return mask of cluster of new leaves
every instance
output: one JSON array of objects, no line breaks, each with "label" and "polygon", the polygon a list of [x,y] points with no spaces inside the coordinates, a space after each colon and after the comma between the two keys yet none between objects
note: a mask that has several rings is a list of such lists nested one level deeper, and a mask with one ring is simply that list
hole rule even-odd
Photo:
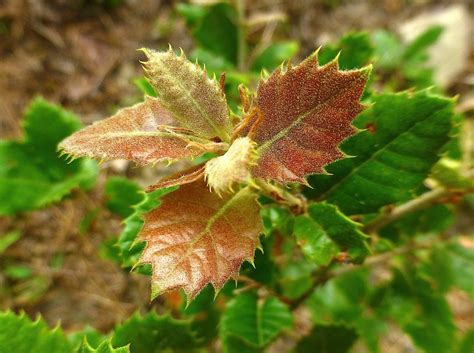
[{"label": "cluster of new leaves", "polygon": [[194,298],[208,282],[219,290],[229,278],[236,278],[243,260],[252,261],[262,228],[257,190],[274,182],[284,184],[292,182],[306,183],[305,178],[308,174],[323,173],[325,166],[345,156],[338,147],[341,142],[357,130],[350,123],[364,108],[359,101],[364,90],[370,69],[339,71],[337,59],[323,66],[319,66],[317,52],[296,66],[282,66],[260,82],[255,97],[244,96],[244,116],[238,124],[232,124],[222,87],[196,64],[190,63],[182,53],[179,57],[171,49],[165,52],[143,50],[149,59],[144,66],[149,81],[156,93],[156,98],[147,97],[145,102],[121,110],[112,117],[94,124],[68,137],[59,146],[74,157],[88,156],[104,160],[122,158],[132,160],[139,164],[154,164],[161,161],[170,162],[211,152],[218,155],[205,163],[153,185],[151,190],[181,185],[179,189],[162,197],[159,207],[146,214],[139,239],[147,243],[139,261],[152,265],[153,293],[156,295],[175,288],[183,288],[190,299]]}]

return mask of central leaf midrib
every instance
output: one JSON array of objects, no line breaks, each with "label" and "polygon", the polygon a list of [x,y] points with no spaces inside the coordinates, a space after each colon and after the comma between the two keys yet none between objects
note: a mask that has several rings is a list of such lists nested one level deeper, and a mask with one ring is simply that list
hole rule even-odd
[{"label": "central leaf midrib", "polygon": [[138,137],[142,136],[147,137],[156,137],[171,138],[175,138],[184,140],[188,140],[203,143],[207,143],[211,142],[207,139],[192,135],[186,135],[172,132],[158,131],[125,131],[121,132],[110,132],[104,133],[92,134],[90,135],[95,135],[101,138],[130,137]]},{"label": "central leaf midrib", "polygon": [[310,114],[319,109],[323,106],[327,104],[335,98],[338,97],[349,90],[349,87],[345,87],[341,90],[340,90],[338,95],[330,96],[326,99],[318,104],[316,106],[297,116],[295,120],[287,127],[282,130],[272,138],[261,145],[257,148],[257,152],[261,155],[261,153],[267,149],[277,141],[289,134],[289,131],[296,127]]},{"label": "central leaf midrib", "polygon": [[173,268],[168,272],[173,273],[179,265],[189,258],[193,251],[193,246],[207,234],[212,237],[212,242],[214,239],[210,231],[212,227],[217,220],[224,215],[228,208],[234,203],[236,199],[238,199],[243,192],[248,190],[248,187],[245,187],[238,192],[231,198],[221,207],[217,211],[214,215],[210,217],[206,225],[205,229],[196,236],[188,245],[188,250],[181,260],[177,262]]}]

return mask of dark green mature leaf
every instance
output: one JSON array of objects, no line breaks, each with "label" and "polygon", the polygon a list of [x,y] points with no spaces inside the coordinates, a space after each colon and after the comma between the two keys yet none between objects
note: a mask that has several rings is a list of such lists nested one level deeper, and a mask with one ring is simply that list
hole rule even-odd
[{"label": "dark green mature leaf", "polygon": [[319,60],[321,65],[328,63],[336,57],[340,52],[339,61],[340,68],[344,70],[349,70],[358,68],[366,65],[370,63],[374,53],[374,49],[369,36],[368,33],[362,32],[353,32],[345,35],[336,43],[322,47],[319,53]]},{"label": "dark green mature leaf", "polygon": [[398,38],[392,33],[384,30],[374,32],[372,38],[374,45],[374,55],[377,61],[377,66],[384,69],[388,69],[388,70],[397,68],[399,64],[400,65],[403,54],[404,47]]},{"label": "dark green mature leaf", "polygon": [[165,352],[169,349],[181,352],[191,352],[198,347],[200,343],[191,329],[190,322],[186,321],[173,319],[169,316],[158,316],[155,312],[151,312],[142,317],[137,313],[120,325],[115,328],[112,340],[113,345],[120,346],[130,344],[130,351],[133,353],[152,353]]},{"label": "dark green mature leaf", "polygon": [[24,138],[20,141],[10,141],[0,140],[0,200],[0,214],[8,214],[40,208],[59,200],[69,193],[72,189],[80,186],[87,187],[94,183],[97,172],[96,164],[92,161],[84,159],[77,160],[68,164],[64,158],[60,158],[57,149],[57,144],[64,138],[80,128],[80,121],[71,113],[64,110],[60,107],[47,102],[40,98],[36,98],[27,110],[23,124],[24,130]]},{"label": "dark green mature leaf", "polygon": [[218,333],[218,325],[220,317],[220,312],[215,302],[215,292],[213,287],[209,284],[201,291],[193,301],[186,306],[184,299],[183,304],[181,309],[185,317],[191,319],[191,328],[203,343],[207,343],[217,337]]},{"label": "dark green mature leaf", "polygon": [[342,326],[331,326],[315,325],[308,336],[305,336],[298,344],[295,351],[297,353],[343,353],[348,352],[351,347],[357,338],[357,334],[354,329],[349,328]]},{"label": "dark green mature leaf", "polygon": [[272,70],[285,61],[289,61],[298,52],[299,48],[298,42],[292,41],[287,41],[283,42],[279,42],[271,44],[257,57],[256,57],[251,66],[251,70],[259,72],[264,69]]},{"label": "dark green mature leaf", "polygon": [[452,352],[454,348],[455,338],[455,327],[449,306],[444,297],[435,291],[428,281],[421,278],[410,266],[405,272],[396,270],[394,274],[394,279],[391,285],[391,292],[389,296],[386,300],[388,314],[412,339],[415,344],[426,353],[445,353]]},{"label": "dark green mature leaf", "polygon": [[129,268],[134,267],[138,262],[140,256],[145,246],[145,244],[141,242],[137,242],[137,237],[143,226],[144,222],[142,218],[144,214],[154,209],[160,205],[160,198],[169,193],[177,189],[176,187],[172,187],[173,188],[158,189],[152,192],[145,194],[144,192],[142,195],[141,201],[134,206],[135,212],[128,217],[125,221],[125,227],[120,235],[116,245],[119,249],[119,253],[122,261],[122,266]]},{"label": "dark green mature leaf", "polygon": [[343,143],[342,148],[345,152],[356,157],[336,162],[326,168],[333,176],[321,175],[309,177],[314,190],[307,190],[308,196],[323,198],[337,205],[346,214],[361,214],[375,212],[382,206],[408,200],[414,196],[415,192],[439,158],[438,154],[443,146],[448,141],[453,113],[453,100],[433,95],[426,90],[414,93],[382,94],[374,97],[375,105],[355,118],[354,126],[367,129]]},{"label": "dark green mature leaf", "polygon": [[201,46],[217,55],[221,56],[231,63],[236,64],[237,60],[238,42],[237,16],[234,8],[228,4],[220,3],[206,8],[206,12],[193,31],[193,36]]},{"label": "dark green mature leaf", "polygon": [[341,250],[347,250],[353,260],[360,261],[369,252],[364,238],[367,237],[358,229],[359,225],[340,212],[336,206],[323,203],[317,203],[309,206],[307,215],[303,215],[296,218],[295,229],[295,233],[298,242],[306,256],[319,265],[325,265],[329,264],[332,258]]},{"label": "dark green mature leaf", "polygon": [[456,241],[455,243],[438,244],[433,250],[428,267],[428,273],[436,281],[441,292],[446,292],[454,286],[466,291],[470,297],[474,300],[474,286],[473,282],[474,274],[474,246],[470,245],[464,245]]},{"label": "dark green mature leaf", "polygon": [[71,353],[71,348],[68,341],[59,327],[51,329],[45,323],[42,318],[38,318],[35,322],[31,321],[24,313],[16,315],[12,312],[0,312],[0,352],[3,353]]},{"label": "dark green mature leaf", "polygon": [[139,203],[143,198],[140,187],[135,182],[123,177],[112,177],[107,180],[105,187],[105,193],[107,198],[106,205],[109,210],[119,215],[123,218],[130,216],[134,211],[133,206]]},{"label": "dark green mature leaf", "polygon": [[412,41],[409,44],[404,51],[403,55],[403,59],[408,60],[413,60],[420,56],[426,56],[426,50],[438,40],[441,35],[443,31],[443,27],[439,26],[433,26],[422,33]]},{"label": "dark green mature leaf", "polygon": [[396,241],[421,235],[432,234],[438,234],[448,229],[452,225],[455,220],[453,210],[448,205],[438,204],[423,210],[422,210],[408,214],[397,221],[390,224],[381,229],[379,233],[384,237]]},{"label": "dark green mature leaf", "polygon": [[287,306],[274,297],[263,298],[259,299],[255,293],[242,293],[229,302],[221,320],[220,332],[220,336],[224,346],[224,352],[237,352],[237,347],[244,346],[248,346],[255,349],[264,347],[277,337],[282,330],[291,328],[293,324],[293,317]]}]

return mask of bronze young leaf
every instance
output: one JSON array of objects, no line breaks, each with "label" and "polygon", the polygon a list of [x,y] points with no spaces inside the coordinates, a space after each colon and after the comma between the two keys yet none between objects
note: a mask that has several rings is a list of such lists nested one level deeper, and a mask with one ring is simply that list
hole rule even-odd
[{"label": "bronze young leaf", "polygon": [[147,97],[145,101],[128,108],[121,109],[112,117],[95,123],[83,129],[62,141],[59,147],[75,157],[86,156],[102,160],[123,159],[129,159],[140,165],[151,164],[161,161],[173,161],[189,157],[195,157],[207,151],[216,151],[220,145],[198,136],[190,131],[170,125],[174,123],[173,117],[155,98]]},{"label": "bronze young leaf", "polygon": [[210,192],[203,179],[181,186],[178,190],[165,196],[162,200],[161,206],[144,216],[145,223],[138,239],[148,242],[142,255],[141,262],[152,264],[153,270],[152,279],[153,297],[171,289],[183,288],[189,300],[193,299],[207,283],[211,283],[216,290],[220,289],[229,278],[235,278],[243,261],[252,261],[255,249],[259,243],[258,237],[263,228],[259,212],[260,207],[257,201],[258,195],[247,186],[234,194],[228,194],[221,198],[217,194]]},{"label": "bronze young leaf", "polygon": [[337,59],[323,66],[318,66],[317,52],[295,67],[281,68],[274,71],[269,78],[260,82],[254,102],[239,131],[257,143],[257,152],[259,158],[253,172],[254,177],[274,180],[281,183],[294,182],[305,183],[305,176],[316,173],[324,173],[324,166],[345,156],[338,147],[341,142],[357,130],[350,123],[364,108],[359,102],[367,81],[371,68],[370,66],[360,70],[339,71]]}]

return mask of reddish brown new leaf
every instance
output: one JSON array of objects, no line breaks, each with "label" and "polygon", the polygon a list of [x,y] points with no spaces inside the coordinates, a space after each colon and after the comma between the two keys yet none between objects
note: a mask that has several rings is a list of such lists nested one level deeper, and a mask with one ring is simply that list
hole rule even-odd
[{"label": "reddish brown new leaf", "polygon": [[95,123],[77,132],[60,143],[60,148],[75,157],[86,156],[103,160],[120,159],[129,159],[141,165],[155,163],[163,160],[170,161],[197,156],[206,151],[215,151],[219,149],[220,145],[197,136],[185,129],[168,125],[174,123],[172,116],[155,98],[147,97],[145,102],[120,110],[112,117]]},{"label": "reddish brown new leaf", "polygon": [[257,152],[260,157],[253,171],[254,176],[281,182],[305,182],[304,176],[311,174],[324,172],[324,166],[344,156],[337,146],[356,131],[350,122],[365,108],[359,102],[370,71],[370,67],[359,70],[339,71],[337,59],[322,67],[318,66],[317,52],[295,67],[290,67],[284,72],[282,67],[274,71],[270,77],[260,83],[251,109],[238,129],[240,135],[246,135],[258,144]]},{"label": "reddish brown new leaf", "polygon": [[204,176],[205,168],[203,164],[198,166],[194,167],[167,177],[152,185],[148,186],[147,191],[152,191],[158,189],[165,188],[187,184],[191,183],[203,178]]},{"label": "reddish brown new leaf", "polygon": [[181,186],[177,191],[165,196],[158,208],[145,215],[143,228],[138,238],[147,243],[141,259],[141,263],[151,263],[153,268],[152,283],[153,295],[155,296],[172,289],[183,288],[189,300],[193,299],[207,283],[211,283],[218,291],[229,278],[237,276],[241,263],[245,260],[252,261],[255,249],[259,244],[258,238],[263,226],[259,213],[260,206],[257,201],[257,195],[247,187],[232,195],[227,195],[222,198],[211,192],[203,180]]}]

